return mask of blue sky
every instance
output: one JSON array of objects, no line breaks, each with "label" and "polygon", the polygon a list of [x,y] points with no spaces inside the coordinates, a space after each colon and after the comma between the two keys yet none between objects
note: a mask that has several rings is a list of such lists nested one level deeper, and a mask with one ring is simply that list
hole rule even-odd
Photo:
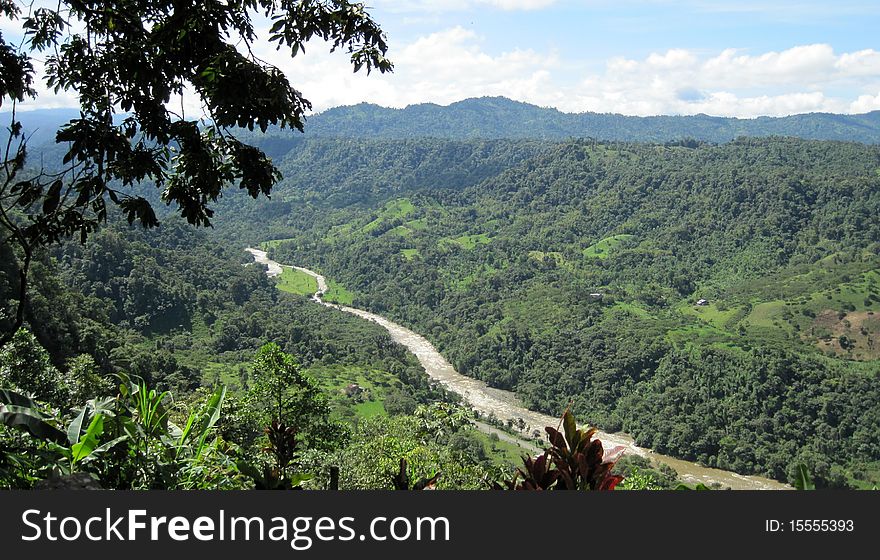
[{"label": "blue sky", "polygon": [[880,21],[880,2],[780,0],[767,2],[741,1],[584,0],[487,2],[474,1],[404,2],[393,0],[373,0],[373,13],[384,25],[392,38],[408,42],[418,37],[444,28],[458,25],[472,29],[486,38],[488,51],[497,53],[516,48],[558,48],[574,53],[578,51],[599,61],[615,56],[639,57],[674,48],[715,51],[733,47],[759,51],[782,50],[797,45],[828,42],[840,50],[860,50],[876,46],[877,25]]},{"label": "blue sky", "polygon": [[[344,54],[329,55],[321,45],[311,46],[306,55],[292,60],[266,43],[257,45],[256,51],[265,60],[281,68],[318,109],[363,101],[397,107],[423,102],[446,104],[472,96],[501,95],[570,112],[591,111],[644,115],[659,114],[706,114],[748,117],[821,111],[855,113],[880,109],[880,1],[848,0],[832,1],[796,0],[758,1],[661,0],[369,0],[370,12],[387,32],[396,69],[392,76],[353,74]],[[62,106],[74,103],[71,96],[45,96],[31,106]],[[0,26],[7,35],[13,30]]]}]

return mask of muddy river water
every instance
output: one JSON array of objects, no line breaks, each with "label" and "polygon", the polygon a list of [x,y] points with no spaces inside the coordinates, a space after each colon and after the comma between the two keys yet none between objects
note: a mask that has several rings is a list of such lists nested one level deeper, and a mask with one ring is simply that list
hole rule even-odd
[{"label": "muddy river water", "polygon": [[[394,340],[404,346],[415,355],[430,377],[440,382],[449,390],[458,394],[474,409],[485,415],[492,414],[502,421],[522,419],[527,425],[525,433],[531,434],[535,429],[542,433],[545,426],[557,426],[560,419],[527,409],[521,405],[513,392],[488,387],[484,382],[460,374],[424,337],[383,317],[367,311],[323,301],[320,296],[328,290],[325,277],[309,269],[294,266],[290,267],[308,274],[316,279],[318,291],[312,298],[316,303],[358,316],[376,323],[386,329]],[[689,483],[720,484],[724,487],[741,490],[774,490],[791,488],[781,483],[757,476],[747,476],[723,470],[704,467],[695,463],[666,456],[636,445],[631,437],[625,434],[597,432],[596,437],[601,439],[606,450],[619,445],[625,447],[625,452],[646,457],[669,465],[677,471],[681,479]],[[267,274],[273,277],[281,274],[284,266],[268,258],[267,253],[258,249],[248,248],[255,261],[268,266]]]}]

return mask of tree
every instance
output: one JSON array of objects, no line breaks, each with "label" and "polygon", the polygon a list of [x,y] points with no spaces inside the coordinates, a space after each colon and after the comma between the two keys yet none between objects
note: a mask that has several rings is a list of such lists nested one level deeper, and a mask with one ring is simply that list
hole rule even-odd
[{"label": "tree", "polygon": [[[257,37],[255,15],[265,16],[271,23],[267,39],[296,57],[313,38],[329,43],[331,51],[347,49],[355,70],[390,72],[385,35],[361,4],[340,0],[254,0],[183,2],[172,0],[60,0],[59,4],[22,13],[13,0],[0,0],[0,16],[19,21],[26,36],[20,45],[8,44],[0,34],[0,108],[5,100],[12,102],[12,116],[0,172],[0,226],[6,239],[15,243],[19,265],[18,303],[11,330],[0,337],[1,345],[23,324],[27,295],[27,274],[36,249],[75,234],[83,241],[107,218],[107,200],[121,208],[128,220],[152,228],[159,223],[142,185],[153,184],[167,205],[175,204],[190,224],[209,226],[214,212],[208,206],[218,199],[225,185],[236,184],[254,198],[268,194],[281,175],[263,151],[236,139],[230,131],[234,127],[265,130],[271,125],[301,129],[311,103],[295,90],[280,70],[257,57],[251,49]],[[33,56],[44,57],[47,86],[77,94],[81,114],[58,130],[55,141],[67,145],[61,166],[37,169],[27,156],[26,140],[15,112],[17,103],[35,97]],[[196,94],[207,116],[196,121],[170,107],[171,101],[182,100],[185,91]]]},{"label": "tree", "polygon": [[253,360],[252,385],[248,394],[254,408],[261,417],[259,422],[264,426],[270,426],[273,422],[296,428],[307,440],[311,447],[333,439],[333,430],[336,426],[328,421],[329,408],[326,398],[312,379],[303,373],[300,366],[292,355],[286,354],[276,343],[269,343],[260,348]]},{"label": "tree", "polygon": [[28,391],[38,399],[60,407],[68,405],[71,395],[70,382],[52,365],[48,354],[31,333],[25,329],[20,329],[9,343],[0,347],[0,388],[10,388]]},{"label": "tree", "polygon": [[387,413],[392,416],[399,415],[409,415],[415,412],[418,403],[412,396],[405,392],[401,391],[394,391],[387,396],[384,401],[384,407]]}]

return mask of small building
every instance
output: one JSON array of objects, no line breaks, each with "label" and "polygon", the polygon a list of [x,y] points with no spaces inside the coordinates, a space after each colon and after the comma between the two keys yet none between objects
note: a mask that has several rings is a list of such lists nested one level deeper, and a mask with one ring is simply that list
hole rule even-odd
[{"label": "small building", "polygon": [[348,397],[355,397],[359,395],[363,392],[363,388],[357,383],[352,383],[347,386],[344,390],[344,394]]},{"label": "small building", "polygon": [[603,299],[604,295],[603,293],[595,292],[594,293],[590,293],[589,296],[592,300],[599,300]]},{"label": "small building", "polygon": [[709,301],[705,299],[699,299],[696,303],[697,306],[705,306],[709,305]]}]

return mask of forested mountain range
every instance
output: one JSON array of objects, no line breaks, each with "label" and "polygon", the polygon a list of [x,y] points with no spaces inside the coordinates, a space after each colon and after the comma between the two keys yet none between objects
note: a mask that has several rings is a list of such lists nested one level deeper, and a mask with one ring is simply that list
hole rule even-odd
[{"label": "forested mountain range", "polygon": [[[788,136],[809,139],[880,143],[880,111],[849,115],[825,113],[801,114],[783,117],[763,117],[748,119],[709,116],[703,114],[691,116],[659,116],[641,117],[607,113],[565,113],[553,108],[541,107],[500,97],[469,98],[446,106],[427,103],[396,109],[366,103],[333,108],[308,117],[305,137],[314,137],[401,139],[405,138],[566,140],[572,138],[653,142],[671,142],[687,140],[721,143],[740,137]],[[32,111],[20,114],[28,132],[34,133],[34,145],[51,141],[58,126],[77,116],[76,112],[66,109]],[[301,136],[300,132],[270,128],[268,135],[246,135],[253,141],[270,146]],[[8,120],[8,113],[0,113],[0,123]],[[5,130],[0,135],[2,141]]]},{"label": "forested mountain range", "polygon": [[778,118],[766,117],[747,119],[716,117],[706,115],[637,117],[606,113],[565,113],[553,108],[545,108],[500,97],[471,98],[445,106],[430,104],[411,105],[403,109],[392,109],[366,104],[331,109],[310,118],[308,135],[342,137],[397,138],[432,137],[454,139],[489,138],[509,138],[560,140],[571,138],[594,138],[604,140],[663,142],[690,139],[711,142],[726,142],[740,136],[793,136],[807,139],[850,140],[871,143],[880,142],[880,111],[857,115],[841,115],[822,113],[802,114]]}]

